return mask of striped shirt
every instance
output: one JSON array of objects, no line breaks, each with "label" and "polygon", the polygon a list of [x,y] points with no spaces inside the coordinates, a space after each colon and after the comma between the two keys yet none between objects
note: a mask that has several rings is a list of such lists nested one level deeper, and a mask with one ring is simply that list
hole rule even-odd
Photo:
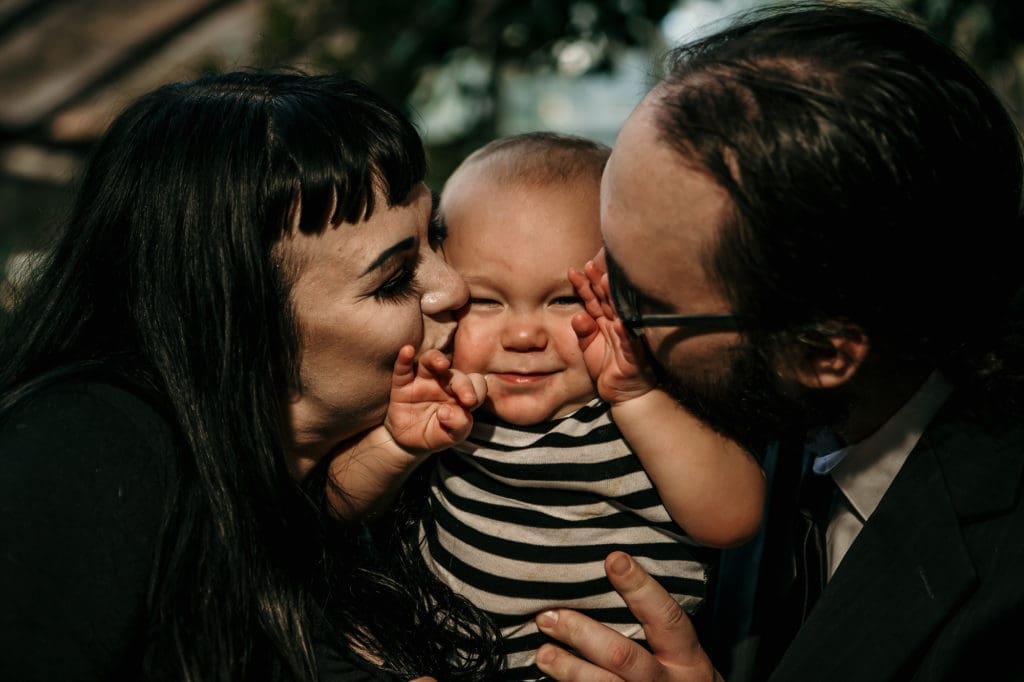
[{"label": "striped shirt", "polygon": [[511,425],[483,412],[477,413],[472,434],[463,444],[439,454],[430,482],[431,513],[420,529],[428,565],[450,586],[493,617],[503,633],[510,680],[540,679],[533,652],[545,639],[532,620],[537,613],[556,606],[577,609],[632,638],[642,640],[645,635],[606,579],[602,561],[614,548],[628,552],[669,590],[688,613],[694,613],[705,593],[707,564],[717,553],[695,545],[671,519],[639,461],[611,421],[609,405],[598,398],[566,418],[526,427]]}]

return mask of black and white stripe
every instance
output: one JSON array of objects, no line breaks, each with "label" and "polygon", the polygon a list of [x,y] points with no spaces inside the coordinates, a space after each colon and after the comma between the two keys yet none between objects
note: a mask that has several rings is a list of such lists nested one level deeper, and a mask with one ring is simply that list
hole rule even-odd
[{"label": "black and white stripe", "polygon": [[704,598],[707,565],[715,551],[695,545],[671,519],[639,461],[610,419],[609,406],[596,399],[570,416],[551,422],[525,427],[511,425],[479,412],[470,439],[456,448],[440,454],[431,479],[431,515],[421,528],[428,565],[447,583],[493,617],[504,632],[510,679],[535,679],[540,675],[533,663],[534,650],[544,640],[532,620],[538,612],[557,606],[578,609],[637,640],[644,635],[604,575],[603,560],[614,548],[629,552],[692,613]]}]

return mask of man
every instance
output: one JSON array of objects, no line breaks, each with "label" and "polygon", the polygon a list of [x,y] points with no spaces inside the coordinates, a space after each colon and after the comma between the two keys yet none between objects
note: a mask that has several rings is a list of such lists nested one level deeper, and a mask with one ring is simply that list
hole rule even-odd
[{"label": "man", "polygon": [[[676,398],[712,425],[759,450],[774,441],[764,465],[774,488],[764,535],[730,594],[757,586],[756,599],[737,614],[747,621],[734,630],[741,646],[715,662],[740,678],[783,680],[948,680],[977,678],[976,669],[996,670],[1000,680],[1024,677],[1024,656],[1004,638],[1024,628],[1024,445],[1020,316],[1022,162],[1017,130],[994,94],[961,59],[907,20],[854,7],[803,6],[764,14],[677,51],[670,73],[642,102],[621,130],[602,185],[602,222],[612,298],[626,326],[637,330]],[[646,628],[654,655],[618,640],[570,610],[540,615],[537,623],[592,662],[547,645],[537,655],[542,669],[556,679],[697,680],[714,674],[688,623],[635,563],[618,553],[607,560],[609,576]],[[822,498],[821,568],[794,526],[813,517],[796,509],[802,490],[832,487]],[[712,332],[688,322],[688,316],[733,315],[741,331]],[[787,444],[832,441],[806,461]],[[816,599],[815,576],[825,586]]]}]

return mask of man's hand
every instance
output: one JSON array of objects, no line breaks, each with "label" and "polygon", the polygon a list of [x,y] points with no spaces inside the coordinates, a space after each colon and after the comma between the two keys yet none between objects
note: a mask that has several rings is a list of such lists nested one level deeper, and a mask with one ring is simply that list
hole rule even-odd
[{"label": "man's hand", "polygon": [[545,644],[537,651],[537,663],[542,672],[556,680],[587,682],[724,682],[700,646],[690,620],[667,591],[630,557],[622,552],[614,552],[605,559],[605,569],[610,581],[644,629],[651,651],[602,624],[572,610],[562,609],[545,612],[537,616],[536,621],[541,631],[575,649],[583,658],[578,657],[553,644]]}]

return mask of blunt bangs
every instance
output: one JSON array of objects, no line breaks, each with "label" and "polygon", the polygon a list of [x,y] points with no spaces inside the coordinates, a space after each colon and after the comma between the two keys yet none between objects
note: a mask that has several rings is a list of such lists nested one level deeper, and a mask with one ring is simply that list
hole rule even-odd
[{"label": "blunt bangs", "polygon": [[288,229],[284,219],[295,198],[300,196],[301,206],[299,230],[308,233],[320,232],[327,226],[345,222],[354,223],[371,217],[381,196],[389,207],[404,203],[426,174],[426,159],[419,134],[403,114],[359,82],[336,76],[319,76],[292,83],[284,76],[280,89],[274,88],[269,92],[269,135],[272,152],[271,185],[278,191],[271,191],[270,205],[278,207],[282,229]]}]

